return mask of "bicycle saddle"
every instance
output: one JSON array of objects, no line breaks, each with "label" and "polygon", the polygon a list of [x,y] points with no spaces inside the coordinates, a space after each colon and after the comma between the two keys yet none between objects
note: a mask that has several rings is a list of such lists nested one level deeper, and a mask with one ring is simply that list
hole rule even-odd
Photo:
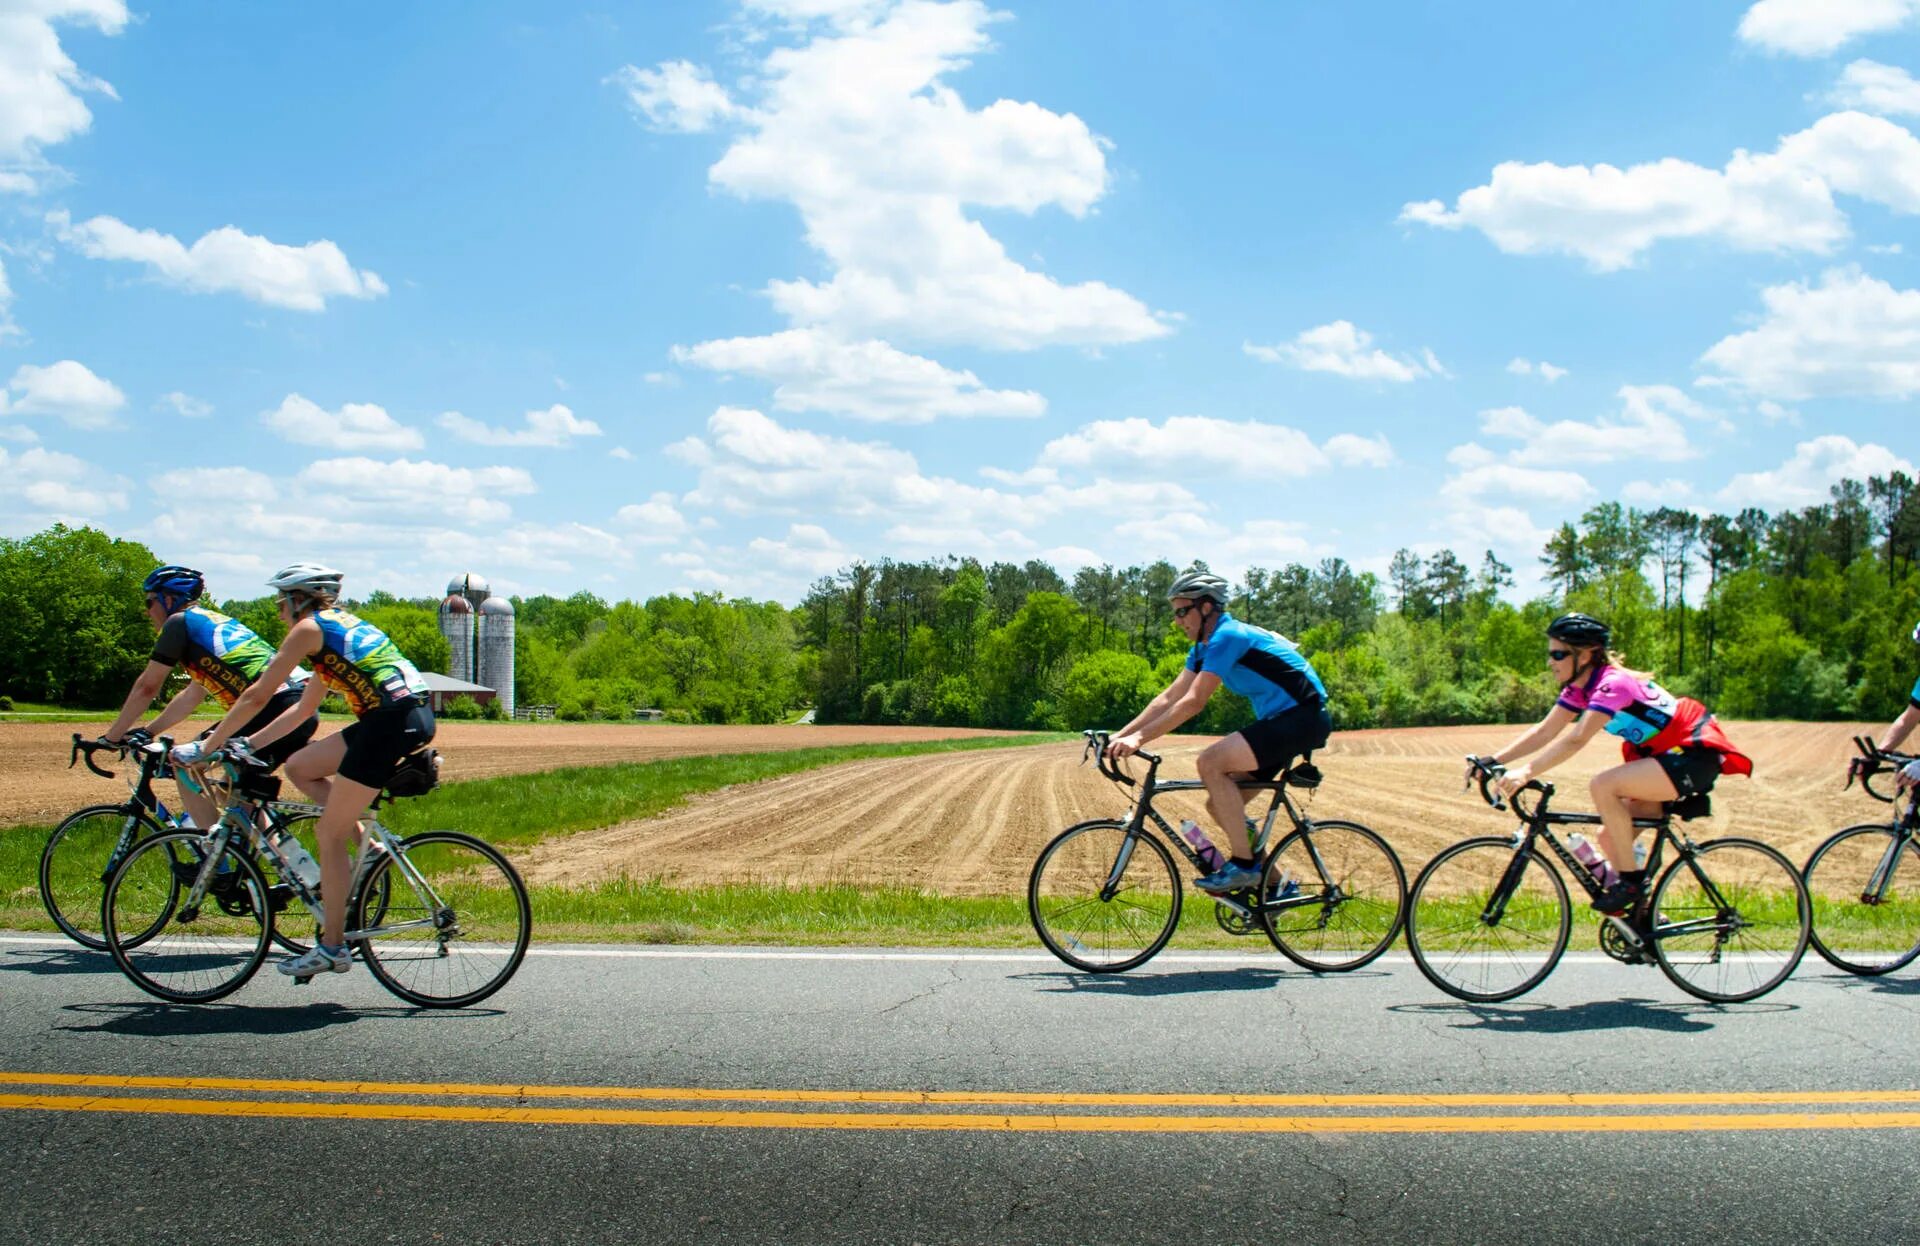
[{"label": "bicycle saddle", "polygon": [[1322,782],[1323,774],[1311,761],[1303,761],[1286,771],[1282,777],[1282,781],[1290,786],[1309,789],[1315,788]]}]

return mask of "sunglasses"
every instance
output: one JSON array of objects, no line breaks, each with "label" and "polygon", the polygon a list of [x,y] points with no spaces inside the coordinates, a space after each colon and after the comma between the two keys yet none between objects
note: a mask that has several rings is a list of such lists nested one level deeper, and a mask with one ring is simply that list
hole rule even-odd
[{"label": "sunglasses", "polygon": [[1573,650],[1553,648],[1547,651],[1549,658],[1554,661],[1561,661],[1573,656]]},{"label": "sunglasses", "polygon": [[1191,604],[1183,607],[1178,607],[1173,610],[1173,615],[1176,620],[1183,620],[1187,614],[1199,609],[1198,604]]}]

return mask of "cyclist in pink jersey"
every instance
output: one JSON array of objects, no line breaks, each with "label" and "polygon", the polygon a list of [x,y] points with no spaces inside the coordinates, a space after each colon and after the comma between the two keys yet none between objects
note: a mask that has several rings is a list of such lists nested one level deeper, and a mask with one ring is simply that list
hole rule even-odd
[{"label": "cyclist in pink jersey", "polygon": [[1508,769],[1498,782],[1499,791],[1509,796],[1534,778],[1569,759],[1602,731],[1621,739],[1624,763],[1599,773],[1590,783],[1590,793],[1603,822],[1599,847],[1620,878],[1594,902],[1594,908],[1607,914],[1628,911],[1644,892],[1645,874],[1633,857],[1634,817],[1657,817],[1663,804],[1708,793],[1721,773],[1751,774],[1752,762],[1734,748],[1711,713],[1699,701],[1673,696],[1647,675],[1625,668],[1609,650],[1610,632],[1606,625],[1582,613],[1558,617],[1548,628],[1550,669],[1561,684],[1561,695],[1547,717],[1497,753],[1476,759],[1483,764],[1501,764],[1531,755],[1533,760]]}]

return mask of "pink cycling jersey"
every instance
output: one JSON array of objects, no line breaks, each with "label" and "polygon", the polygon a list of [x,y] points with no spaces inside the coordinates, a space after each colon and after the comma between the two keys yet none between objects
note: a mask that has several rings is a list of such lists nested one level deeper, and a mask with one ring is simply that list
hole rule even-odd
[{"label": "pink cycling jersey", "polygon": [[1621,739],[1623,756],[1627,760],[1688,748],[1705,748],[1721,754],[1723,773],[1750,775],[1753,763],[1733,746],[1707,707],[1692,698],[1675,697],[1652,680],[1611,664],[1598,667],[1581,684],[1564,687],[1557,705],[1577,714],[1590,710],[1606,716],[1605,731]]}]

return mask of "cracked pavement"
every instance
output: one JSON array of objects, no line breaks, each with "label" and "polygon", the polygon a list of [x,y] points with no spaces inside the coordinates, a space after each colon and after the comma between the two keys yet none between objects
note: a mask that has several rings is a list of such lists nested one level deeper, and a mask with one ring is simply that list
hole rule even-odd
[{"label": "cracked pavement", "polygon": [[[1246,956],[1165,955],[1131,974],[1092,978],[1040,955],[932,951],[879,960],[850,949],[812,959],[755,959],[687,948],[624,958],[539,947],[509,988],[472,1012],[422,1013],[399,1005],[361,971],[296,991],[267,974],[221,1005],[177,1009],[142,997],[102,959],[55,946],[0,942],[0,1069],[19,1072],[732,1089],[1101,1093],[1430,1094],[1807,1091],[1920,1089],[1920,971],[1869,981],[1835,974],[1811,958],[1789,984],[1757,1003],[1715,1009],[1682,995],[1656,972],[1571,956],[1539,991],[1503,1005],[1467,1006],[1440,995],[1398,954],[1353,974],[1314,977],[1251,942]],[[1442,1134],[1014,1133],[251,1118],[0,1111],[0,1242],[253,1242],[290,1215],[354,1240],[949,1243],[1264,1242],[1285,1234],[1325,1242],[1910,1241],[1908,1185],[1920,1156],[1920,1130]],[[218,1174],[217,1215],[197,1192],[202,1174]]]}]

